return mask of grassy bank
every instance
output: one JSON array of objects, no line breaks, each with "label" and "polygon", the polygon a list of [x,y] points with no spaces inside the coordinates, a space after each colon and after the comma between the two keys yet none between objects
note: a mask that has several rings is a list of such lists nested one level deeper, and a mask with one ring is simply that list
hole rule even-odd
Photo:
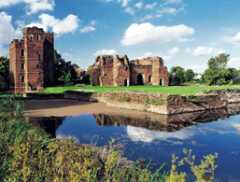
[{"label": "grassy bank", "polygon": [[162,87],[160,86],[139,86],[119,87],[110,87],[112,86],[106,87],[108,86],[103,87],[95,86],[83,85],[81,86],[74,86],[54,87],[45,88],[44,93],[63,93],[64,91],[71,90],[79,90],[89,92],[95,92],[99,93],[108,92],[115,92],[124,91],[122,92],[131,91],[137,91],[153,93],[178,94],[176,95],[195,95],[199,93],[208,91],[213,90],[234,89],[240,89],[240,85],[234,85],[214,86],[201,85],[181,86]]},{"label": "grassy bank", "polygon": [[[133,182],[152,182],[161,181],[176,182],[180,181],[185,182],[189,177],[193,178],[197,181],[213,181],[216,167],[216,155],[210,155],[206,156],[196,165],[195,158],[190,151],[185,151],[186,157],[180,160],[173,156],[172,166],[170,172],[159,170],[153,173],[141,163],[132,163],[125,160],[121,157],[121,152],[110,145],[104,148],[98,148],[91,146],[78,145],[72,140],[59,140],[50,138],[44,131],[38,128],[34,127],[26,121],[22,114],[22,107],[21,103],[16,102],[13,98],[1,100],[0,107],[0,181],[54,181],[58,182],[67,181],[87,181],[85,182],[105,181],[122,182],[120,181]],[[189,174],[177,170],[184,165],[189,167]]]}]

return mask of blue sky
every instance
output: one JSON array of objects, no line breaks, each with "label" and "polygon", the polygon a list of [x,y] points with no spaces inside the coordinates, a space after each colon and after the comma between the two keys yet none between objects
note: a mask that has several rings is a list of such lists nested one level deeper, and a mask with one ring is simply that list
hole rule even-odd
[{"label": "blue sky", "polygon": [[0,0],[0,55],[7,55],[8,51],[8,45],[11,39],[21,37],[21,29],[26,26],[31,26],[36,25],[55,33],[55,47],[66,59],[78,64],[84,68],[94,63],[95,55],[102,54],[127,54],[130,59],[147,56],[160,56],[164,58],[166,65],[170,68],[177,65],[193,69],[198,72],[202,72],[206,68],[208,59],[220,53],[225,52],[231,55],[231,60],[229,66],[238,68],[240,65],[240,26],[239,22],[240,16],[240,1],[236,0],[6,0]]}]

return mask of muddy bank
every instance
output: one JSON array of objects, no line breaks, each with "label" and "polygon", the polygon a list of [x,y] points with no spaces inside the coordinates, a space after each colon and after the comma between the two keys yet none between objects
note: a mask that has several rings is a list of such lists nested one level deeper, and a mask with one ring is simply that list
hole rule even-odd
[{"label": "muddy bank", "polygon": [[229,101],[223,99],[217,94],[205,94],[194,96],[186,96],[163,94],[157,94],[141,92],[124,92],[102,93],[88,93],[76,91],[69,91],[64,94],[64,98],[86,101],[90,101],[101,102],[107,104],[108,106],[121,108],[148,112],[167,115],[178,114],[203,111],[219,109],[226,108]]},{"label": "muddy bank", "polygon": [[[227,90],[223,91],[212,91],[204,94],[193,96],[186,96],[163,94],[158,94],[139,92],[124,92],[102,93],[95,93],[76,91],[68,91],[63,94],[57,95],[44,95],[40,94],[34,95],[29,95],[25,100],[26,104],[31,106],[31,113],[36,113],[42,115],[49,115],[49,112],[55,115],[73,115],[87,113],[92,113],[111,112],[109,113],[120,111],[118,110],[123,108],[124,112],[131,112],[127,110],[133,110],[141,112],[146,112],[167,115],[189,113],[213,110],[220,109],[227,109],[228,106],[233,103],[240,103],[240,90]],[[33,103],[39,100],[38,105]],[[46,101],[48,104],[44,105]],[[38,109],[41,108],[41,111]]]},{"label": "muddy bank", "polygon": [[38,99],[34,100],[24,100],[24,113],[26,116],[35,117],[57,117],[74,116],[84,114],[99,114],[103,113],[116,115],[121,114],[121,115],[134,116],[138,115],[139,116],[155,117],[159,117],[159,114],[150,113],[139,111],[134,111],[127,109],[120,109],[116,107],[111,107],[104,103],[98,102],[84,102],[76,100],[70,99],[53,99],[49,100],[47,99],[43,99],[39,100]]}]

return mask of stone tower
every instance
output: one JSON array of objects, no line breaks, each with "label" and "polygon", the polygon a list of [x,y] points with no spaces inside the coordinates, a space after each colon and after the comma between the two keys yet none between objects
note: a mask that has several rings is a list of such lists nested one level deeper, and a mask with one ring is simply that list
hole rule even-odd
[{"label": "stone tower", "polygon": [[9,54],[10,60],[10,77],[12,90],[16,93],[24,93],[31,92],[40,91],[46,86],[50,85],[54,80],[54,37],[53,33],[45,33],[43,30],[36,27],[26,28],[23,31],[23,40],[15,40],[11,42]]}]

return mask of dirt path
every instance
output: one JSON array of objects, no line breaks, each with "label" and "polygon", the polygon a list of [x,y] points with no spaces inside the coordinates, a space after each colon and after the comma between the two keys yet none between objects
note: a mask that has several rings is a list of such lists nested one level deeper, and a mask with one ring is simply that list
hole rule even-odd
[{"label": "dirt path", "polygon": [[35,117],[33,116],[40,117],[49,117],[54,116],[58,117],[69,116],[74,116],[84,114],[98,114],[102,113],[109,114],[133,115],[147,115],[151,113],[142,112],[124,109],[114,108],[116,107],[110,107],[103,103],[81,102],[73,100],[55,99],[57,100],[28,100],[24,101],[25,105],[25,115]]}]

